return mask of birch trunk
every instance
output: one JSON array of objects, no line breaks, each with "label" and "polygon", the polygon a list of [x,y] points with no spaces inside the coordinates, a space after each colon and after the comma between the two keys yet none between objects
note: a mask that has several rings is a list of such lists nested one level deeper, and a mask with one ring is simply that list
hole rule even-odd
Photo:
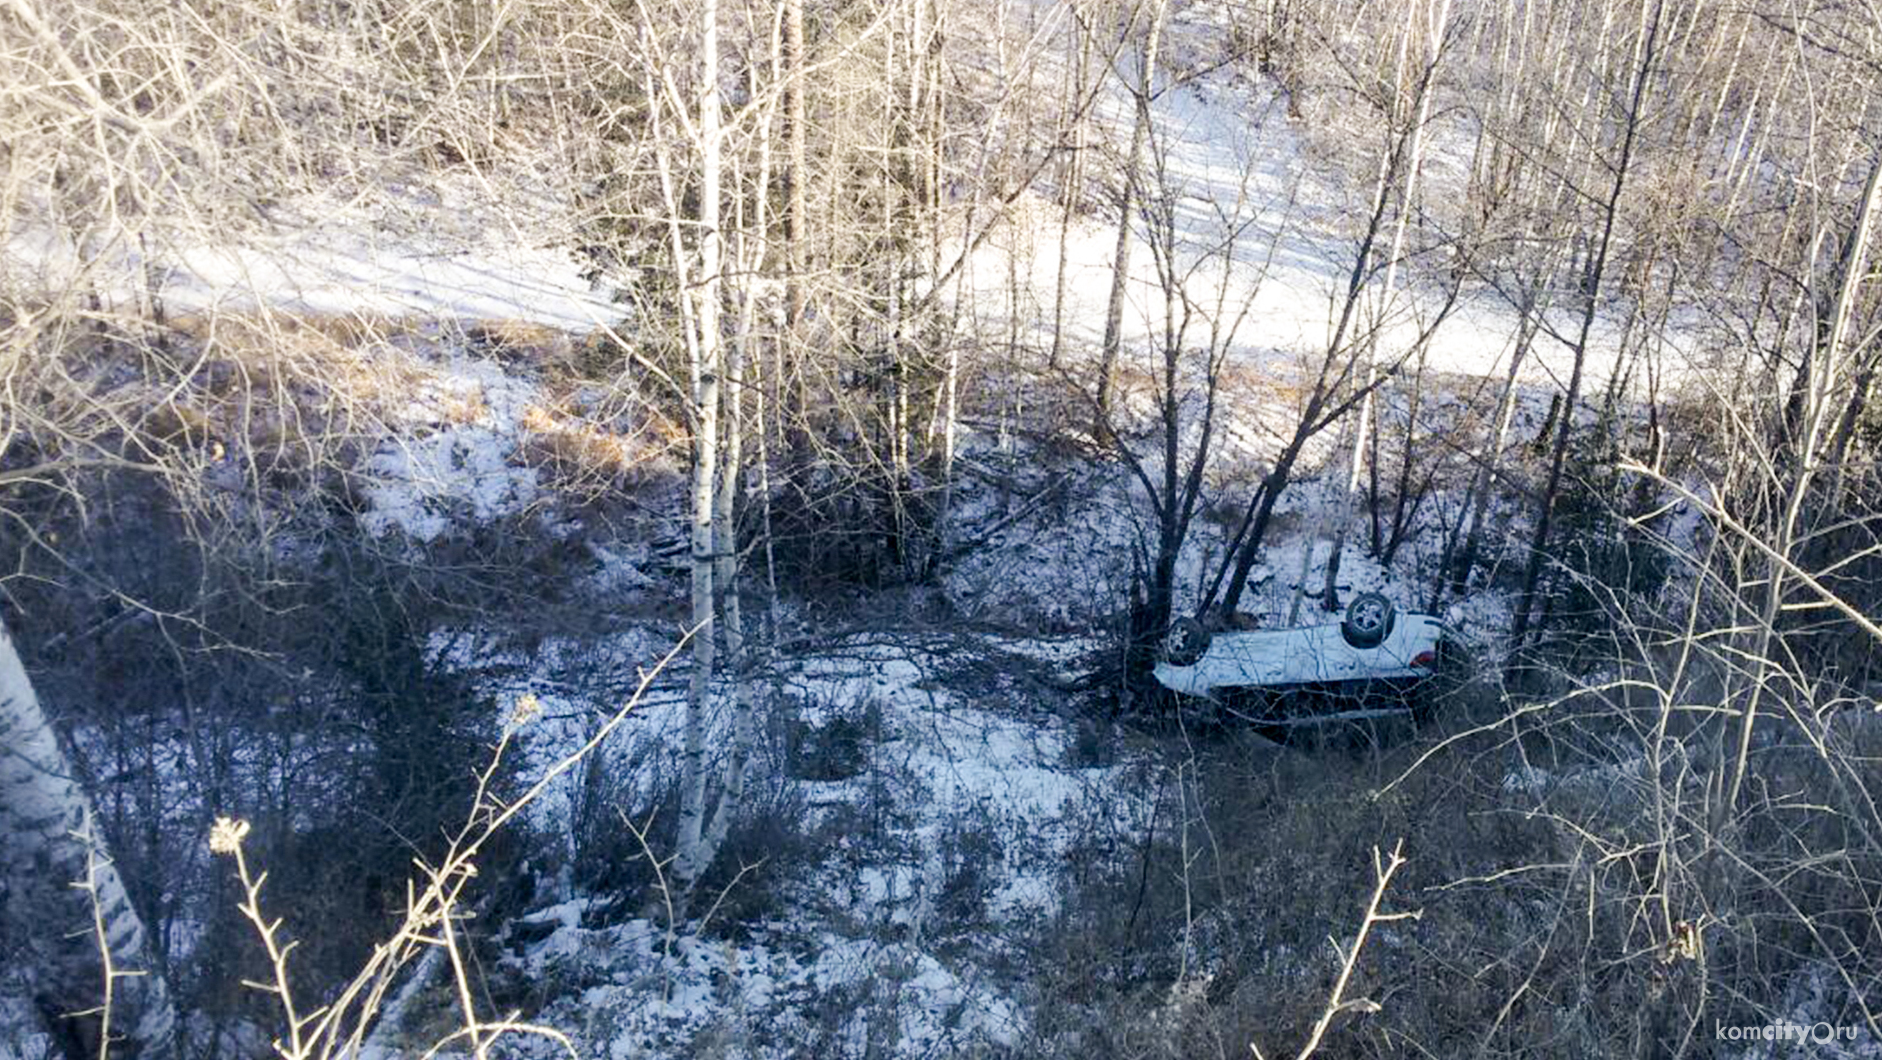
[{"label": "birch trunk", "polygon": [[[773,373],[771,402],[780,444],[787,459],[804,453],[809,447],[803,413],[808,403],[804,387],[807,302],[806,275],[810,262],[808,208],[811,177],[808,159],[808,126],[806,92],[805,22],[803,0],[783,0],[782,68],[784,161],[784,217],[785,319]],[[770,563],[770,537],[767,523],[767,556]],[[789,388],[796,379],[798,392],[791,396]],[[787,409],[786,395],[794,398]]]},{"label": "birch trunk", "polygon": [[1047,363],[1048,368],[1057,371],[1062,358],[1065,307],[1068,283],[1068,261],[1071,231],[1081,204],[1084,163],[1086,123],[1083,105],[1090,48],[1083,21],[1074,9],[1069,21],[1070,59],[1066,64],[1068,72],[1064,95],[1074,109],[1069,128],[1070,143],[1069,156],[1061,171],[1061,207],[1057,237],[1057,261],[1055,265],[1054,314],[1051,345]]},{"label": "birch trunk", "polygon": [[[704,861],[714,858],[726,839],[732,818],[743,800],[755,725],[749,654],[738,588],[739,557],[735,503],[740,491],[744,435],[743,405],[758,307],[755,288],[750,283],[732,284],[739,308],[733,339],[725,351],[724,384],[721,392],[724,444],[720,480],[714,501],[715,587],[725,642],[725,662],[734,680],[733,740],[727,756],[721,796],[705,828]],[[747,230],[741,208],[735,241],[734,276],[751,276],[760,270],[763,241],[747,238],[746,231],[768,232],[769,210],[765,194],[753,194],[751,227]],[[758,171],[752,186],[761,190],[770,187],[773,150],[768,120],[760,120],[757,145]],[[762,457],[763,411],[757,423]],[[772,583],[773,609],[777,605]]]},{"label": "birch trunk", "polygon": [[1154,77],[1166,4],[1160,0],[1153,7],[1146,43],[1141,58],[1139,83],[1132,87],[1135,114],[1129,151],[1125,163],[1112,268],[1112,280],[1108,296],[1096,401],[1099,422],[1094,427],[1101,438],[1108,435],[1108,420],[1115,367],[1121,343],[1122,319],[1131,253],[1132,221],[1138,195],[1138,184],[1149,133]]},{"label": "birch trunk", "polygon": [[88,798],[77,781],[4,625],[0,625],[0,926],[20,942],[29,972],[33,1001],[55,1043],[68,1060],[118,1060],[174,1056],[174,1013],[163,977],[153,968],[143,924],[107,854]]},{"label": "birch trunk", "polygon": [[737,495],[742,455],[742,419],[739,405],[743,383],[744,341],[749,332],[751,308],[749,298],[740,323],[740,338],[731,345],[726,362],[724,398],[724,448],[721,479],[714,499],[715,587],[720,604],[725,644],[725,663],[732,673],[734,684],[733,740],[728,752],[722,791],[706,830],[700,867],[716,855],[728,834],[731,819],[743,799],[749,751],[753,741],[754,720],[746,642],[737,583],[738,563],[734,502]]},{"label": "birch trunk", "polygon": [[704,841],[707,789],[705,729],[710,687],[715,671],[715,528],[720,380],[724,357],[720,321],[722,288],[721,177],[721,103],[718,83],[718,0],[702,0],[700,75],[696,137],[700,161],[698,220],[698,273],[694,313],[696,342],[692,344],[693,462],[690,493],[692,672],[688,693],[683,750],[684,779],[674,874],[681,896],[687,895],[713,854]]}]

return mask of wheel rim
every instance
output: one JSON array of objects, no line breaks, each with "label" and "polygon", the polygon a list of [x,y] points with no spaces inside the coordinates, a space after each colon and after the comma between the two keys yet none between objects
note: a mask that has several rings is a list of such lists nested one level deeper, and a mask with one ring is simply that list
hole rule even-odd
[{"label": "wheel rim", "polygon": [[1377,632],[1383,627],[1383,606],[1375,600],[1364,600],[1355,606],[1350,616],[1352,626],[1356,631],[1369,635]]},{"label": "wheel rim", "polygon": [[1207,649],[1206,635],[1199,627],[1186,620],[1175,625],[1168,633],[1165,644],[1165,656],[1167,660],[1178,665],[1193,665]]}]

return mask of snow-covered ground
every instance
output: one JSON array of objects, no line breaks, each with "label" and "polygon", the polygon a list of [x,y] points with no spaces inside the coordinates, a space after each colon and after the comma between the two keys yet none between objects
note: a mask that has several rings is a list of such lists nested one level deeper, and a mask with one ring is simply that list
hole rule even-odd
[{"label": "snow-covered ground", "polygon": [[[422,319],[520,320],[584,333],[620,322],[625,314],[587,275],[589,269],[576,254],[578,237],[567,205],[530,197],[498,201],[487,185],[437,176],[380,189],[370,196],[307,193],[269,208],[245,230],[211,234],[183,229],[154,244],[131,236],[114,241],[89,267],[84,283],[132,305],[147,281],[171,313],[267,308],[302,313]],[[54,292],[75,281],[78,250],[46,227],[12,230],[0,252],[0,274]]]},{"label": "snow-covered ground", "polygon": [[[813,1047],[861,1056],[870,1042],[885,1056],[951,1055],[980,1045],[1014,1046],[1027,1031],[1022,984],[1009,973],[1025,924],[1055,911],[1067,858],[1084,843],[1141,828],[1149,805],[1128,780],[1131,764],[1085,765],[1075,759],[1072,726],[1024,705],[1014,673],[995,674],[983,692],[956,687],[948,678],[975,654],[969,646],[863,636],[778,663],[761,686],[770,723],[813,734],[834,724],[856,725],[865,737],[836,771],[766,761],[807,816],[777,826],[801,829],[818,843],[790,885],[788,900],[795,914],[748,927],[741,937],[712,941],[648,915],[597,920],[600,898],[569,890],[522,921],[532,941],[514,946],[506,973],[548,988],[553,999],[539,1018],[578,1037],[584,1056],[682,1056],[710,1040],[738,1042],[737,1056],[800,1056]],[[621,685],[663,645],[636,630],[601,644],[547,646],[534,668],[487,689],[506,703],[526,690],[537,695],[543,714],[519,734],[523,784],[590,739],[610,707],[565,693],[564,667],[613,672]],[[679,749],[682,706],[671,681],[663,681],[596,755],[617,799],[626,805],[656,795]],[[585,778],[570,772],[530,812],[543,836],[567,835]],[[1049,641],[995,646],[1048,660],[1063,650]]]},{"label": "snow-covered ground", "polygon": [[[1167,50],[1179,56],[1151,102],[1152,128],[1148,194],[1172,219],[1176,252],[1169,272],[1178,276],[1191,309],[1235,330],[1226,343],[1236,368],[1292,383],[1327,350],[1371,203],[1370,173],[1351,173],[1321,157],[1274,87],[1213,69],[1227,35],[1208,5],[1195,5],[1170,28]],[[1041,198],[1023,199],[1012,230],[984,243],[971,263],[963,299],[989,321],[1017,313],[1022,331],[1043,349],[1058,318],[1074,348],[1095,349],[1103,334],[1115,252],[1116,216],[1079,216],[1061,231],[1060,210]],[[1517,312],[1496,292],[1468,287],[1428,349],[1425,363],[1431,371],[1486,376],[1505,372],[1517,332]],[[1369,294],[1355,329],[1381,317],[1376,356],[1384,364],[1410,350],[1442,300],[1433,268],[1448,262],[1428,254],[1403,267],[1392,305],[1383,307]],[[1120,341],[1141,356],[1162,341],[1166,307],[1149,225],[1138,215],[1134,227]],[[1533,388],[1565,385],[1573,357],[1568,343],[1545,336],[1535,344],[1521,377]],[[1605,383],[1619,355],[1620,322],[1603,315],[1593,327],[1586,370],[1590,392]],[[1126,90],[1114,82],[1094,116],[1115,143],[1128,143],[1134,107]],[[1441,190],[1467,159],[1448,157],[1441,136],[1425,162],[1426,180]],[[1549,316],[1557,331],[1572,336],[1578,307],[1558,303]],[[1675,335],[1669,363],[1676,372],[1687,369]],[[1055,313],[1060,270],[1065,276],[1065,307]],[[1207,325],[1197,324],[1187,342],[1202,343]],[[1014,299],[1008,280],[1017,270],[1022,290]],[[1204,76],[1180,76],[1184,68],[1209,68]],[[1375,247],[1375,269],[1386,252]],[[1359,154],[1385,146],[1366,143]]]},{"label": "snow-covered ground", "polygon": [[370,507],[361,520],[364,530],[378,536],[396,529],[415,541],[432,541],[456,523],[485,523],[523,510],[538,495],[537,471],[521,465],[518,450],[526,434],[525,424],[531,405],[540,400],[535,384],[507,373],[495,362],[458,356],[442,364],[396,413],[397,432],[384,440],[364,463],[365,491]]}]

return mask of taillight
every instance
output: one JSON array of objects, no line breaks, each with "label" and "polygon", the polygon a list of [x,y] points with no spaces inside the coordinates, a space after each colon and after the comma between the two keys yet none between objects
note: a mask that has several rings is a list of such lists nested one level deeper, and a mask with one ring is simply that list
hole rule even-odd
[{"label": "taillight", "polygon": [[1414,667],[1430,667],[1436,664],[1437,658],[1435,651],[1425,651],[1418,654],[1411,660],[1410,665]]}]

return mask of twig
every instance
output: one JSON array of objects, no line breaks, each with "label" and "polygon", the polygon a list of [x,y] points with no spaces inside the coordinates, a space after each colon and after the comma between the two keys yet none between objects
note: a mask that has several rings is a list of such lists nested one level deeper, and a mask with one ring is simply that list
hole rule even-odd
[{"label": "twig", "polygon": [[1364,917],[1351,945],[1342,951],[1337,941],[1333,942],[1334,950],[1342,956],[1342,966],[1326,1005],[1296,1060],[1306,1060],[1316,1052],[1333,1020],[1346,1011],[1378,1012],[1381,1005],[1368,998],[1347,999],[1346,993],[1358,960],[1371,931],[1375,925],[1398,920],[1421,918],[1422,910],[1394,913],[1380,913],[1380,905],[1393,876],[1406,860],[1401,855],[1403,842],[1400,838],[1387,858],[1382,860],[1378,848],[1374,847],[1374,858],[1376,883]]}]

